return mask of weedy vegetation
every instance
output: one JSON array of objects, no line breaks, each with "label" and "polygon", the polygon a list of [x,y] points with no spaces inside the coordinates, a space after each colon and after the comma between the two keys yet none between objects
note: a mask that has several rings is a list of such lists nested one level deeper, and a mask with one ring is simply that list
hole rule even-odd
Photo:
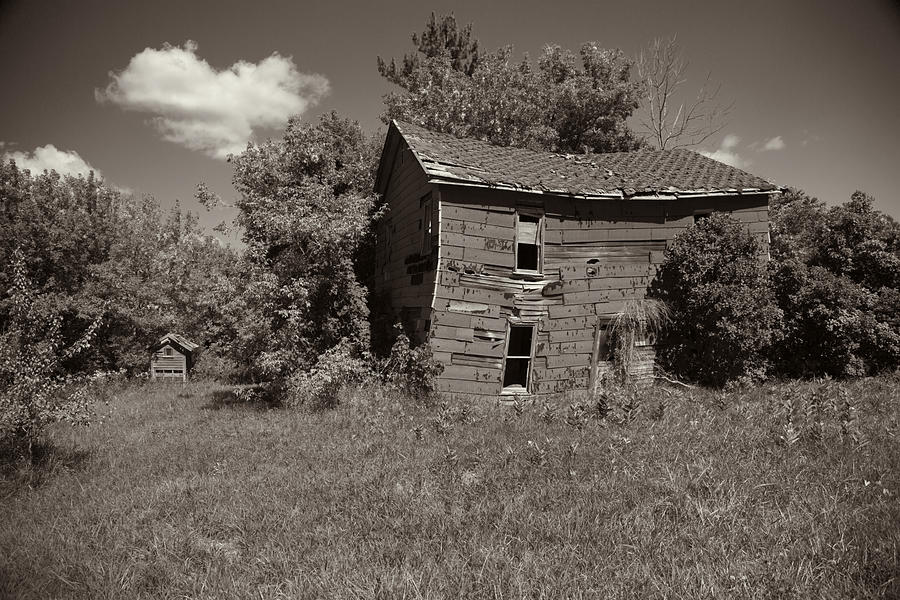
[{"label": "weedy vegetation", "polygon": [[6,465],[0,491],[0,596],[26,598],[579,597],[888,598],[900,595],[900,477],[898,376],[846,381],[791,382],[724,391],[661,387],[604,391],[590,404],[575,396],[541,404],[487,405],[456,398],[429,406],[388,384],[343,388],[333,410],[275,408],[252,399],[254,395],[213,384],[158,386],[132,384],[107,390],[111,397],[102,424],[83,430],[54,425],[32,465]]}]

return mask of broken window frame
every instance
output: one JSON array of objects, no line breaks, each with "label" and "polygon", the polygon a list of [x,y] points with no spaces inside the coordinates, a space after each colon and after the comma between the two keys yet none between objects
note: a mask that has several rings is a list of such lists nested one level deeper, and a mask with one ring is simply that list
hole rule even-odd
[{"label": "broken window frame", "polygon": [[[531,380],[533,371],[535,347],[535,343],[537,331],[537,323],[532,321],[509,320],[507,324],[507,333],[505,343],[503,359],[503,367],[501,375],[501,395],[522,395],[531,393]],[[530,342],[528,355],[509,355],[510,343],[512,340],[512,331],[517,328],[531,330]],[[524,384],[521,389],[512,387],[512,385],[504,385],[506,381],[510,359],[515,360],[527,360],[527,365],[525,371],[525,379]]]},{"label": "broken window frame", "polygon": [[[543,235],[544,215],[542,211],[524,209],[518,208],[515,214],[515,263],[514,272],[518,273],[533,274],[543,274],[543,258],[544,252]],[[537,254],[534,269],[520,267],[520,244],[525,245],[534,245]],[[521,241],[522,234],[520,232],[521,217],[526,217],[532,219],[536,219],[535,227],[534,240],[533,244]]]}]

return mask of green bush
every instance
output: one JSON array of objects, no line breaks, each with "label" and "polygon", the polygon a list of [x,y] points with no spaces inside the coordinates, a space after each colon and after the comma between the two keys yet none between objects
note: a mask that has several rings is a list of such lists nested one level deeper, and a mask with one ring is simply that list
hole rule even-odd
[{"label": "green bush", "polygon": [[739,222],[724,214],[713,214],[678,235],[666,252],[664,261],[651,287],[651,296],[663,301],[671,311],[671,320],[659,339],[658,354],[661,366],[677,376],[705,384],[720,386],[736,380],[764,376],[768,366],[767,356],[779,336],[782,315],[774,300],[760,244]]}]

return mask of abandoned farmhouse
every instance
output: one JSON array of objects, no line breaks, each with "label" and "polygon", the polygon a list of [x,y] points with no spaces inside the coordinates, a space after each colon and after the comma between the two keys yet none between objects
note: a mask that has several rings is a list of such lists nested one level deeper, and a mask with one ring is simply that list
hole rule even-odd
[{"label": "abandoned farmhouse", "polygon": [[[688,150],[655,150],[593,155],[568,155],[497,146],[482,141],[433,132],[407,123],[392,122],[386,135],[375,187],[390,209],[378,230],[376,291],[416,343],[429,342],[436,360],[445,367],[436,384],[440,392],[494,397],[516,394],[539,396],[587,389],[592,366],[601,372],[610,368],[604,342],[608,324],[629,300],[643,298],[670,240],[684,228],[714,211],[730,212],[766,245],[768,241],[768,203],[777,186],[760,178]],[[652,346],[645,346],[639,370],[653,368]]]}]

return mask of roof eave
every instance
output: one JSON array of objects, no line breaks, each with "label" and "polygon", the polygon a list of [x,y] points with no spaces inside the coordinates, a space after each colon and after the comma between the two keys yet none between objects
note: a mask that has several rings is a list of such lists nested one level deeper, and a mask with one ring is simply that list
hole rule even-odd
[{"label": "roof eave", "polygon": [[546,190],[503,184],[497,184],[471,180],[449,179],[430,175],[428,183],[434,184],[495,189],[525,193],[587,199],[618,199],[641,200],[674,200],[680,198],[713,197],[740,195],[776,194],[784,192],[779,188],[768,189],[752,188],[712,190],[663,190],[653,193],[645,193],[627,194],[620,190],[601,193],[575,193],[562,190]]}]

